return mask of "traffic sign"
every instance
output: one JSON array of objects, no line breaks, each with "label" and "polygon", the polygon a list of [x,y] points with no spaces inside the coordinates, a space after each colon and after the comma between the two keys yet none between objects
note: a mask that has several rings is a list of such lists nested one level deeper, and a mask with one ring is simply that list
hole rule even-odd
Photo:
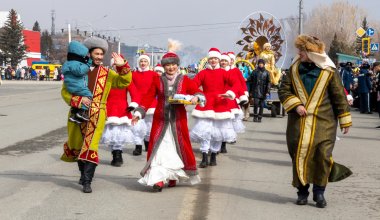
[{"label": "traffic sign", "polygon": [[378,52],[379,50],[379,48],[380,44],[378,43],[371,43],[371,51],[374,52]]},{"label": "traffic sign", "polygon": [[357,29],[356,32],[356,33],[358,37],[362,37],[366,34],[366,30],[361,27]]},{"label": "traffic sign", "polygon": [[366,31],[366,33],[368,37],[372,37],[374,35],[375,31],[373,28],[368,28]]}]

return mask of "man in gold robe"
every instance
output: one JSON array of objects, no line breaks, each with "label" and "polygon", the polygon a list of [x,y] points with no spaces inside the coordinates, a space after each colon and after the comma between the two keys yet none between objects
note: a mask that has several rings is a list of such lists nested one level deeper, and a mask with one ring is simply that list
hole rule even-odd
[{"label": "man in gold robe", "polygon": [[64,146],[64,152],[60,160],[68,162],[77,162],[81,176],[79,182],[83,187],[83,193],[92,193],[91,183],[99,160],[98,153],[98,148],[99,144],[105,124],[106,116],[106,102],[111,88],[125,88],[132,82],[132,74],[129,65],[120,55],[113,53],[112,56],[115,61],[118,73],[103,66],[102,63],[104,56],[108,48],[108,43],[103,39],[95,37],[91,37],[84,41],[84,45],[89,49],[90,57],[92,60],[92,66],[88,74],[88,88],[93,94],[92,100],[87,97],[81,97],[74,94],[69,94],[64,83],[61,92],[62,97],[67,104],[72,107],[79,108],[83,105],[87,106],[89,110],[89,121],[78,124],[68,120],[67,129],[68,127],[68,139]]},{"label": "man in gold robe", "polygon": [[299,50],[297,58],[295,57],[289,73],[282,82],[279,91],[279,97],[285,109],[288,113],[288,122],[286,134],[289,154],[292,159],[293,169],[293,186],[298,188],[298,198],[296,204],[301,205],[306,205],[309,192],[309,184],[313,184],[313,199],[316,203],[316,207],[323,208],[327,205],[324,195],[327,183],[341,180],[352,174],[350,170],[342,165],[335,163],[332,157],[332,153],[336,139],[337,123],[346,135],[352,125],[351,116],[344,89],[339,76],[336,72],[334,64],[324,51],[325,47],[323,43],[318,38],[306,35],[301,35],[296,39],[295,46]]}]

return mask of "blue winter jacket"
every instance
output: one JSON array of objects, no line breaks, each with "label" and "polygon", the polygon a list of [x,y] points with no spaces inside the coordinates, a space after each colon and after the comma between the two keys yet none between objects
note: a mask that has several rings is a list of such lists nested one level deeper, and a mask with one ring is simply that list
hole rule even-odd
[{"label": "blue winter jacket", "polygon": [[79,96],[88,97],[92,98],[92,92],[88,88],[88,74],[90,67],[88,60],[86,58],[89,51],[87,47],[86,47],[81,43],[77,41],[71,41],[68,47],[68,57],[67,61],[63,64],[62,68],[62,72],[64,76],[64,82],[69,93]]},{"label": "blue winter jacket", "polygon": [[368,69],[361,69],[359,73],[358,80],[358,92],[361,93],[369,93],[371,89],[371,81],[369,71]]}]

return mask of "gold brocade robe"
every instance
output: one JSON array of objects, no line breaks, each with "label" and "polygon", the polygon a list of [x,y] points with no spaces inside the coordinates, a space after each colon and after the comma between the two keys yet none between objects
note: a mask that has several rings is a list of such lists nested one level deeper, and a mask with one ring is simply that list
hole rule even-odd
[{"label": "gold brocade robe", "polygon": [[[89,72],[89,82],[89,86],[93,94],[92,104],[89,108],[89,116],[90,120],[87,122],[79,125],[68,120],[67,129],[68,127],[68,139],[64,146],[64,152],[61,158],[61,160],[68,162],[74,162],[78,160],[83,160],[98,164],[99,160],[98,153],[98,147],[106,121],[106,102],[111,88],[125,88],[132,82],[132,74],[129,67],[120,67],[121,71],[120,75],[113,71],[100,66]],[[67,104],[72,107],[80,108],[82,99],[82,97],[71,94],[67,91],[65,84],[64,83],[61,92],[62,97]]]},{"label": "gold brocade robe", "polygon": [[[341,128],[349,127],[352,125],[351,116],[343,87],[339,76],[334,69],[325,69],[321,71],[310,95],[308,95],[298,72],[300,62],[296,61],[291,67],[291,71],[285,78],[281,84],[279,91],[279,97],[285,109],[288,113],[288,121],[286,135],[289,154],[292,159],[293,169],[293,186],[297,187],[310,183],[325,187],[329,181],[332,182],[341,180],[352,174],[350,170],[342,165],[335,163],[332,158],[332,153],[336,139],[337,123],[339,122]],[[300,117],[295,110],[298,105],[304,105],[308,114],[304,117]]]},{"label": "gold brocade robe", "polygon": [[265,66],[266,70],[270,73],[271,84],[276,85],[278,85],[279,79],[280,79],[279,74],[275,66],[276,60],[275,62],[275,57],[272,51],[267,51],[265,50],[259,54],[259,59],[263,59],[265,62]]}]

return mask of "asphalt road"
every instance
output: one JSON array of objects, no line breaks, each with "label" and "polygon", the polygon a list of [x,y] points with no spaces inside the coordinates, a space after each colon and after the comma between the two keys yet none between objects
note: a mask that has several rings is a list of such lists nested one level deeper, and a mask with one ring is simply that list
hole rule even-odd
[{"label": "asphalt road", "polygon": [[[137,157],[132,156],[133,146],[127,146],[123,154],[125,163],[121,168],[110,167],[111,153],[105,145],[100,148],[101,162],[96,171],[92,194],[83,194],[77,182],[79,177],[76,164],[59,161],[62,150],[62,145],[66,138],[66,117],[69,109],[60,98],[60,82],[5,82],[0,89],[0,219],[164,219],[308,219],[380,219],[380,161],[377,157],[380,153],[379,143],[380,139],[379,129],[375,129],[380,123],[377,115],[361,115],[354,111],[354,126],[348,135],[339,135],[334,152],[334,159],[338,162],[350,167],[354,173],[350,178],[340,182],[329,184],[326,193],[328,205],[326,209],[317,209],[311,199],[309,205],[300,207],[295,205],[296,191],[291,185],[291,164],[285,141],[286,118],[264,118],[263,123],[245,122],[247,133],[240,135],[238,143],[228,146],[228,154],[218,156],[218,166],[199,170],[203,182],[197,186],[180,185],[174,188],[166,188],[160,193],[155,193],[151,189],[138,184],[139,173],[145,162],[145,155]],[[200,158],[198,146],[194,145],[198,162]]]}]

